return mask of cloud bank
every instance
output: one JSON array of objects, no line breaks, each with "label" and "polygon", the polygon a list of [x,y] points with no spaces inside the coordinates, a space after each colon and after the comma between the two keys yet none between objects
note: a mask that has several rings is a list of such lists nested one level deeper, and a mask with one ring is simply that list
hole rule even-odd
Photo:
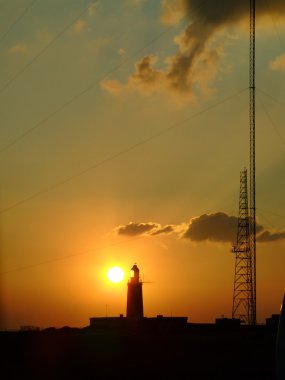
[{"label": "cloud bank", "polygon": [[[126,225],[122,225],[115,228],[115,233],[119,235],[132,236],[154,236],[166,234],[174,234],[181,239],[186,239],[193,242],[213,242],[230,243],[231,245],[235,245],[237,238],[237,234],[238,218],[223,212],[217,212],[210,214],[206,214],[193,218],[187,223],[182,223],[178,225],[170,225],[162,226],[161,224],[152,222],[140,223],[135,223],[131,222]],[[270,231],[265,229],[261,224],[256,223],[257,241],[262,242],[274,242],[285,238],[285,231]]]}]

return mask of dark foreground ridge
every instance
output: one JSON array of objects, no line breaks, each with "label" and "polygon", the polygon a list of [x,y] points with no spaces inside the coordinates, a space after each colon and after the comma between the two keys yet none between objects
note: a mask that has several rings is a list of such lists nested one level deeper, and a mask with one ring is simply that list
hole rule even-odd
[{"label": "dark foreground ridge", "polygon": [[186,379],[201,380],[208,379],[231,380],[239,379],[262,380],[270,380],[275,378],[274,370],[275,360],[276,328],[270,325],[254,326],[236,326],[224,324],[198,324],[186,323],[184,328],[177,329],[166,323],[163,328],[156,324],[149,328],[141,328],[135,325],[127,328],[109,327],[96,327],[76,328],[64,327],[59,329],[51,328],[39,331],[1,332],[2,371],[1,378],[14,379],[156,379]]}]

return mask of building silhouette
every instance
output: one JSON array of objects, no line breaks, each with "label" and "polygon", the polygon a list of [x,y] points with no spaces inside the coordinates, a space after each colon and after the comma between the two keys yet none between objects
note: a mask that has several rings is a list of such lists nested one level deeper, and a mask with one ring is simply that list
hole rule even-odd
[{"label": "building silhouette", "polygon": [[142,282],[140,279],[139,273],[139,269],[135,263],[131,269],[130,276],[130,278],[127,285],[128,289],[127,290],[127,310],[126,314],[127,318],[136,319],[138,320],[143,318],[143,303],[142,286]]}]

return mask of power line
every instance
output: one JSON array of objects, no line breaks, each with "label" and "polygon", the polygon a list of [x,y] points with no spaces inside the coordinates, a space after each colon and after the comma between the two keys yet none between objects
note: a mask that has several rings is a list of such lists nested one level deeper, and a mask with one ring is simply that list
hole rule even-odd
[{"label": "power line", "polygon": [[36,267],[45,265],[53,263],[60,261],[62,261],[75,257],[94,252],[96,250],[109,248],[120,245],[144,238],[144,236],[138,236],[127,240],[110,244],[106,245],[98,246],[94,248],[86,250],[72,254],[59,257],[32,264],[23,266],[8,270],[4,272],[0,272],[0,276],[15,272],[31,269]]},{"label": "power line", "polygon": [[281,106],[285,107],[285,103],[278,99],[277,99],[271,95],[267,93],[263,90],[259,88],[256,88],[256,90],[265,95],[272,100],[277,104],[281,105]]},{"label": "power line", "polygon": [[258,208],[258,210],[262,210],[264,212],[271,214],[271,215],[279,217],[285,219],[285,215],[283,215],[273,212],[269,210]]},{"label": "power line", "polygon": [[36,2],[38,0],[32,0],[24,10],[12,24],[8,29],[0,38],[0,42],[2,42],[2,41],[11,31],[23,18],[25,15],[32,7]]},{"label": "power line", "polygon": [[[83,90],[79,92],[72,97],[45,117],[23,133],[7,144],[0,149],[0,153],[2,153],[24,138],[47,122],[54,116],[60,112],[74,102],[83,95],[93,89],[94,86],[98,84],[103,80],[108,78],[112,74],[123,66],[152,44],[158,40],[172,29],[170,28],[165,30],[152,39],[136,51],[122,62],[110,69],[109,71],[93,81],[92,83]],[[52,45],[55,40],[59,38],[82,14],[88,10],[88,6],[77,18],[56,36],[42,51],[19,72],[11,79],[11,81],[17,77],[24,71],[41,55]],[[208,0],[204,0],[200,5],[200,7],[205,4]],[[5,86],[10,84],[10,81],[5,84]],[[0,89],[0,95],[3,89],[5,88]]]},{"label": "power line", "polygon": [[0,213],[3,213],[15,208],[46,193],[51,191],[64,184],[87,173],[92,170],[96,169],[101,166],[116,159],[157,138],[181,126],[187,122],[211,110],[243,93],[248,88],[243,88],[245,89],[240,90],[232,95],[227,97],[196,113],[189,116],[178,122],[171,125],[132,145],[96,163],[89,166],[81,171],[58,182],[45,189],[35,193],[1,210]]},{"label": "power line", "polygon": [[77,15],[75,19],[64,27],[44,48],[37,54],[20,70],[9,80],[0,88],[0,94],[2,94],[9,86],[12,83],[24,72],[41,56],[65,33],[65,31],[69,29],[90,7],[90,5],[89,5],[82,11],[81,11],[79,15]]},{"label": "power line", "polygon": [[[62,36],[82,15],[92,7],[92,3],[91,6],[89,3],[88,7],[84,8],[84,10],[70,23],[53,38],[38,54],[38,55],[34,56],[31,61],[29,61],[27,65],[24,67],[18,72],[1,88],[0,89],[0,94],[17,78],[43,54],[52,46],[54,42]],[[122,10],[126,8],[127,4],[126,3]],[[121,7],[120,5],[119,10]]]},{"label": "power line", "polygon": [[261,209],[258,209],[258,213],[267,223],[271,228],[274,228],[273,224],[269,221],[267,217],[265,217],[265,215],[259,210]]},{"label": "power line", "polygon": [[[106,245],[96,247],[79,252],[72,254],[58,257],[47,260],[40,262],[23,266],[8,270],[4,272],[0,272],[0,276],[3,275],[24,270],[32,269],[32,268],[40,266],[49,264],[60,261],[66,260],[75,257],[94,252],[95,250],[102,249],[110,248],[115,246],[124,244],[132,242],[138,240],[142,239],[147,236],[142,234],[143,235],[133,237],[127,240]],[[209,210],[205,211],[199,213],[201,214],[209,214]],[[207,221],[201,221],[198,223],[204,223]],[[154,236],[156,235],[151,235]]]},{"label": "power line", "polygon": [[[134,241],[142,239],[146,236],[140,235],[127,240],[106,245],[96,247],[79,252],[59,257],[28,265],[23,266],[8,270],[4,272],[0,272],[0,276],[2,276],[8,274],[25,270],[33,269],[33,268],[57,262],[66,260],[83,255],[94,252],[97,250],[101,249],[105,249],[124,244],[130,243]],[[285,216],[271,212],[267,210],[263,210],[263,211],[271,214],[285,219]],[[271,223],[267,220],[267,221],[271,227],[273,227]],[[256,209],[260,212],[261,208]],[[262,215],[265,220],[264,214],[262,214]],[[235,215],[235,212],[231,213]]]},{"label": "power line", "polygon": [[[115,66],[109,71],[98,79],[94,81],[83,90],[79,92],[72,97],[67,101],[50,113],[44,118],[38,122],[32,127],[23,133],[0,149],[0,153],[2,153],[18,142],[24,138],[32,132],[40,127],[57,114],[68,106],[70,105],[83,95],[93,89],[94,86],[98,84],[103,80],[107,78],[116,71],[136,56],[153,43],[160,39],[164,35],[169,32],[170,29],[167,29],[155,37],[129,57],[122,62]],[[30,62],[29,66],[32,63]]]},{"label": "power line", "polygon": [[268,110],[265,106],[260,97],[258,97],[260,103],[266,115],[274,129],[282,144],[285,148],[285,141],[279,131],[270,114]]}]

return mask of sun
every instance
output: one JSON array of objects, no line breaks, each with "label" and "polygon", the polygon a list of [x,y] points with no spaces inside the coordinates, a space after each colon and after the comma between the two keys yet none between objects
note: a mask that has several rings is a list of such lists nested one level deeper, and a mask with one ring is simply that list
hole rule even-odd
[{"label": "sun", "polygon": [[110,281],[114,283],[118,283],[122,281],[124,278],[124,271],[119,267],[115,266],[115,267],[110,268],[107,273],[107,276]]}]

